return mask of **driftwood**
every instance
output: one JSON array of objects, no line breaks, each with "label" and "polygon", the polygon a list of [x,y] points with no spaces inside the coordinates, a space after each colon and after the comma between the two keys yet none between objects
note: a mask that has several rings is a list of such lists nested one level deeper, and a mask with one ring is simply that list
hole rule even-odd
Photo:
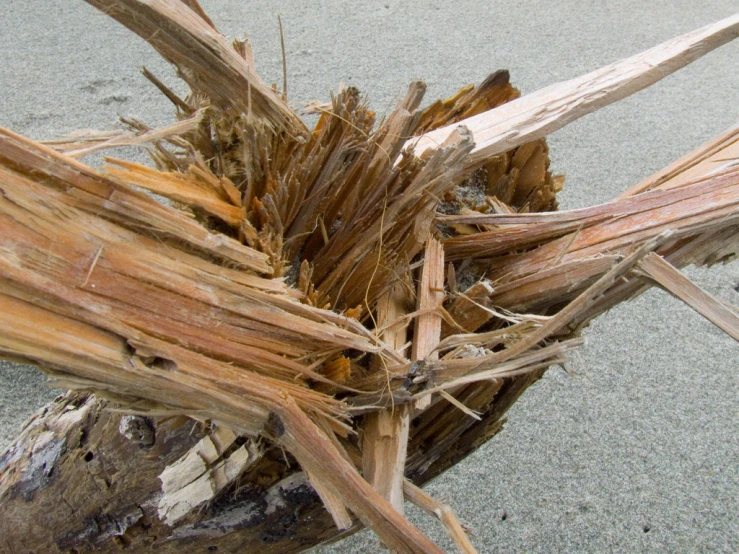
[{"label": "driftwood", "polygon": [[[414,82],[393,112],[378,125],[354,88],[340,90],[327,105],[313,105],[319,123],[310,131],[279,93],[256,76],[248,42],[226,43],[195,0],[88,0],[150,42],[182,74],[192,93],[181,99],[150,74],[146,75],[176,106],[179,122],[158,131],[132,121],[130,134],[94,134],[43,145],[0,130],[0,354],[10,359],[38,365],[63,388],[74,389],[32,420],[0,461],[0,548],[9,551],[71,552],[133,550],[294,552],[368,526],[395,552],[441,551],[403,517],[404,498],[439,518],[461,551],[475,551],[452,512],[418,489],[498,433],[507,410],[550,365],[561,364],[581,342],[581,328],[604,311],[657,283],[736,338],[739,334],[737,312],[685,280],[678,268],[732,260],[739,246],[739,167],[735,164],[738,129],[733,129],[610,203],[572,212],[554,212],[562,178],[551,174],[544,135],[585,114],[636,91],[738,35],[739,18],[735,16],[588,75],[520,98],[503,71],[447,100],[419,109],[425,86]],[[113,158],[103,173],[75,159],[97,150],[149,142],[156,169]],[[139,189],[166,197],[170,204],[157,203]],[[460,291],[461,276],[476,283]]]}]

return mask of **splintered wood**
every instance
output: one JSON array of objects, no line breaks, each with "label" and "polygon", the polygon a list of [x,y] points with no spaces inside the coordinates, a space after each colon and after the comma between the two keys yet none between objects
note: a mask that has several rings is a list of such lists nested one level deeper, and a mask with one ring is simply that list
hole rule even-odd
[{"label": "splintered wood", "polygon": [[[405,514],[404,506],[403,483],[405,479],[405,465],[410,418],[410,407],[407,403],[366,414],[363,428],[363,460],[362,467],[364,477],[382,497],[389,501],[398,513]],[[407,296],[402,286],[398,284],[379,300],[377,309],[378,325],[385,328],[382,335],[383,340],[399,352],[403,351],[407,338],[407,322],[403,321],[406,314]],[[386,379],[390,384],[391,376],[388,368],[383,367],[378,370],[387,372]]]},{"label": "splintered wood", "polygon": [[[0,472],[0,532],[8,548],[48,552],[130,548],[169,552],[223,550],[298,551],[367,525],[394,552],[442,552],[404,517],[405,499],[439,519],[461,552],[475,552],[454,512],[419,489],[498,433],[507,410],[550,365],[561,364],[582,342],[581,331],[595,316],[657,284],[739,339],[737,310],[702,291],[679,272],[680,267],[731,261],[739,249],[739,128],[733,129],[606,204],[560,213],[555,208],[565,178],[551,173],[545,135],[590,112],[645,87],[737,35],[738,15],[583,76],[521,98],[505,70],[421,109],[425,85],[414,81],[393,111],[379,122],[355,88],[341,88],[328,103],[309,105],[318,122],[309,130],[284,97],[257,76],[248,40],[228,43],[195,0],[86,0],[143,37],[174,66],[192,91],[181,99],[146,69],[143,74],[175,105],[177,121],[159,130],[129,119],[127,131],[78,134],[43,145],[0,129],[0,355],[40,366],[61,386],[98,396],[68,396],[27,428]],[[96,151],[148,143],[155,168],[108,157],[105,170],[95,170],[77,160]],[[28,484],[39,458],[60,486]],[[43,518],[27,517],[29,496],[48,509]],[[124,457],[125,482],[102,462]],[[84,495],[65,494],[64,483],[82,483]],[[143,191],[168,199],[159,204]],[[103,413],[110,406],[129,415]]]}]

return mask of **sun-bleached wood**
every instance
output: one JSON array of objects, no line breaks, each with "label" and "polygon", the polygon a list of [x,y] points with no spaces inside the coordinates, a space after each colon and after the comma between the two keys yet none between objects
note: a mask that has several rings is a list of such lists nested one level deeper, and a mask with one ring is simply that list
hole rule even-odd
[{"label": "sun-bleached wood", "polygon": [[696,285],[660,256],[651,253],[640,262],[640,268],[663,288],[684,302],[733,338],[739,342],[739,316],[736,311]]},{"label": "sun-bleached wood", "polygon": [[603,67],[580,77],[552,85],[492,110],[425,134],[408,142],[418,157],[426,151],[437,148],[458,126],[464,126],[471,132],[475,145],[466,164],[471,167],[477,167],[493,156],[552,133],[579,118],[626,97],[651,85],[739,35],[739,13],[725,19],[668,41],[647,51]]}]

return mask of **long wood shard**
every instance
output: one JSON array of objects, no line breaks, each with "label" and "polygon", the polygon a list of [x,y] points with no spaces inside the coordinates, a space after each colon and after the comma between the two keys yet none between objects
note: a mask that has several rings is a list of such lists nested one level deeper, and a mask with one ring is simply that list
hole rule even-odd
[{"label": "long wood shard", "polygon": [[739,13],[728,18],[673,39],[635,56],[619,61],[572,80],[552,85],[492,110],[426,134],[409,142],[418,157],[428,150],[437,148],[458,125],[465,125],[470,131],[476,144],[466,164],[470,167],[477,167],[495,155],[551,133],[579,118],[641,90],[739,36]]},{"label": "long wood shard", "polygon": [[[410,408],[405,404],[385,410],[380,410],[366,416],[363,428],[363,476],[383,498],[387,500],[399,514],[404,515],[403,482],[405,478],[405,465],[410,419]],[[408,300],[403,286],[398,284],[378,301],[378,324],[382,327],[387,327],[383,333],[383,339],[400,352],[405,345],[407,337],[407,324],[401,321],[407,311],[406,306]],[[380,366],[379,371],[390,372],[389,368]],[[393,377],[389,374],[385,376],[389,380]]]},{"label": "long wood shard", "polygon": [[640,267],[663,288],[687,304],[736,340],[739,341],[739,317],[736,310],[729,307],[693,283],[658,255],[652,253],[640,262]]},{"label": "long wood shard", "polygon": [[254,72],[254,68],[236,51],[214,27],[212,21],[203,18],[203,12],[194,1],[191,5],[196,10],[184,9],[182,0],[158,0],[151,2],[136,0],[85,0],[112,17],[146,40],[166,59],[178,67],[183,78],[195,92],[204,94],[223,109],[237,108],[244,113],[251,113],[264,118],[276,127],[300,134],[306,131],[305,126],[295,112]]}]

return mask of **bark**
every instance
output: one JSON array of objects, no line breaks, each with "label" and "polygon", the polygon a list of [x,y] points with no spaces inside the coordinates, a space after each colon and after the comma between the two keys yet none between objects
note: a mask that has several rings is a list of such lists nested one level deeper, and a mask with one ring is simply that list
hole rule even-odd
[{"label": "bark", "polygon": [[[111,404],[90,394],[69,392],[35,414],[0,460],[0,550],[3,554],[34,552],[54,553],[111,552],[247,552],[274,553],[297,552],[363,528],[356,519],[348,531],[339,531],[300,467],[278,449],[266,450],[234,483],[197,505],[206,496],[190,493],[195,509],[170,525],[162,515],[162,473],[216,431],[204,424],[185,417],[148,417],[125,414],[109,409]],[[503,385],[481,422],[460,427],[423,456],[418,448],[426,437],[415,436],[405,473],[420,486],[466,457],[502,429],[502,416],[520,394],[544,372],[537,372]],[[243,438],[238,440],[239,448],[254,449],[255,444]]]},{"label": "bark", "polygon": [[88,394],[70,393],[60,397],[33,417],[0,461],[0,552],[11,554],[22,552],[148,552],[156,548],[156,552],[291,552],[298,551],[336,532],[331,520],[314,491],[294,464],[288,468],[276,453],[266,453],[243,477],[244,483],[223,491],[174,524],[167,524],[159,514],[163,498],[161,474],[212,432],[202,424],[186,417],[147,417],[127,415],[106,409],[107,402]]}]

